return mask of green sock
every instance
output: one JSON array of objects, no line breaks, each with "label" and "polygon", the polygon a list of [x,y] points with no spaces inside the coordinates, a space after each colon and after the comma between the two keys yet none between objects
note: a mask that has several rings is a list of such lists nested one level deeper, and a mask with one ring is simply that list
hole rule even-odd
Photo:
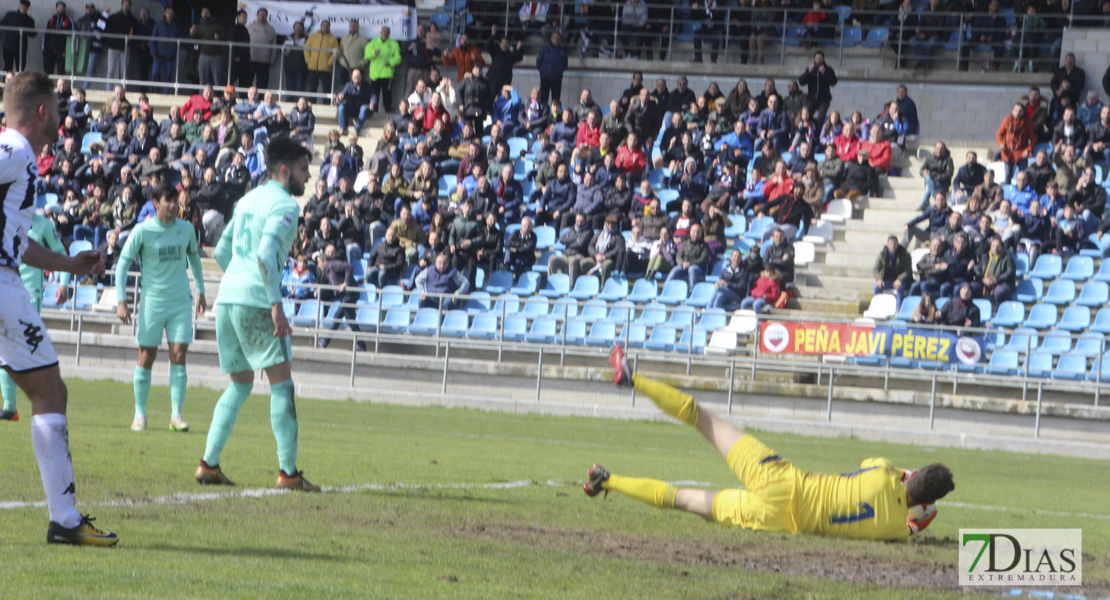
[{"label": "green sock", "polygon": [[231,382],[229,386],[216,405],[209,431],[204,458],[205,463],[211,466],[218,466],[221,452],[225,445],[235,424],[239,410],[242,404],[249,395],[253,387],[253,383],[245,384]]},{"label": "green sock", "polygon": [[182,413],[182,408],[186,392],[188,379],[185,365],[170,365],[170,395],[171,399],[172,415],[180,417]]},{"label": "green sock", "polygon": [[145,417],[147,413],[147,406],[151,383],[151,370],[136,366],[134,370],[134,375],[133,379],[134,385],[135,409],[135,415]]},{"label": "green sock", "polygon": [[3,410],[14,412],[16,409],[16,404],[18,387],[6,370],[0,370],[0,393],[3,399]]},{"label": "green sock", "polygon": [[294,395],[294,384],[292,380],[271,385],[271,419],[272,427],[277,443],[277,451],[280,469],[288,475],[292,475],[297,472],[296,466],[298,437],[298,427]]}]

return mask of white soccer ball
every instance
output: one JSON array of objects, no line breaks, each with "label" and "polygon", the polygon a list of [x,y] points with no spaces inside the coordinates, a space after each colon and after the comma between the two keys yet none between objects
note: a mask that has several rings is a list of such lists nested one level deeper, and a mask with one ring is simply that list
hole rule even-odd
[{"label": "white soccer ball", "polygon": [[935,504],[918,504],[920,505],[911,506],[908,511],[908,519],[912,521],[921,521],[930,517],[937,512]]}]

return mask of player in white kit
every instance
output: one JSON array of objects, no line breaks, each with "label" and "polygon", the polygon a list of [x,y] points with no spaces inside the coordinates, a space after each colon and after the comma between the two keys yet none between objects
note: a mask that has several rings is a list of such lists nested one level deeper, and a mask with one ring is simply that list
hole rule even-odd
[{"label": "player in white kit", "polygon": [[110,546],[118,542],[116,534],[99,530],[91,524],[92,519],[77,512],[72,461],[69,448],[66,412],[67,388],[61,377],[56,353],[48,334],[23,285],[17,268],[23,263],[46,270],[86,275],[104,272],[104,255],[94,249],[71,257],[50,251],[27,237],[31,229],[35,195],[33,186],[37,173],[35,149],[56,142],[59,128],[57,102],[50,79],[42,72],[26,71],[16,76],[4,89],[4,104],[8,127],[0,136],[0,256],[0,359],[0,366],[6,370],[29,398],[32,408],[32,443],[46,496],[50,519],[47,535],[47,543]]}]

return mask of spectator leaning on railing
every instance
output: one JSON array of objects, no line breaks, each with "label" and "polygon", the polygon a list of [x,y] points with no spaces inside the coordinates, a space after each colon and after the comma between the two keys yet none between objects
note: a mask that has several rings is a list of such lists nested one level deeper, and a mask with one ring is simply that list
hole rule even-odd
[{"label": "spectator leaning on railing", "polygon": [[[20,72],[24,70],[28,57],[28,42],[30,38],[38,36],[35,31],[5,31],[4,36],[3,50],[4,60],[4,70],[10,72]],[[28,15],[30,4],[30,0],[20,0],[17,9],[9,11],[0,21],[0,25],[7,27],[34,28],[35,24],[34,19]]]},{"label": "spectator leaning on railing", "polygon": [[260,8],[256,13],[256,20],[247,27],[251,46],[249,54],[250,72],[247,83],[240,82],[241,86],[248,87],[252,84],[259,88],[266,89],[270,88],[270,69],[279,62],[279,51],[274,47],[277,42],[276,31],[268,21],[268,11],[264,8]]},{"label": "spectator leaning on railing", "polygon": [[304,53],[308,71],[306,76],[305,91],[311,93],[321,92],[326,93],[331,92],[331,87],[333,66],[339,46],[338,41],[330,31],[331,25],[330,21],[325,20],[320,23],[320,30],[309,36],[305,43]]}]

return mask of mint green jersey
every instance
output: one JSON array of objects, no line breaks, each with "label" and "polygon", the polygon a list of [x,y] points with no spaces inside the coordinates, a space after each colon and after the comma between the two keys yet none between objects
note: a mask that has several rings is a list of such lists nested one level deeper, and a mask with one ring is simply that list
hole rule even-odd
[{"label": "mint green jersey", "polygon": [[[38,243],[47,249],[58,253],[65,254],[66,250],[58,237],[55,227],[49,219],[35,212],[32,218],[32,226],[27,238]],[[42,296],[44,287],[44,270],[25,264],[20,264],[19,273],[27,292],[33,299]],[[62,283],[68,285],[70,277],[70,273],[64,273]]]},{"label": "mint green jersey", "polygon": [[[269,309],[273,303],[281,302],[280,283],[280,272],[296,234],[300,207],[281,184],[272,180],[242,197],[237,204],[230,224],[225,229],[215,251],[216,260],[225,271],[220,285],[218,302]],[[262,256],[262,248],[273,248],[274,256]],[[263,244],[266,236],[272,236],[277,243]],[[273,274],[268,269],[277,269]]]},{"label": "mint green jersey", "polygon": [[115,274],[117,301],[126,301],[127,270],[135,259],[139,260],[141,271],[141,303],[173,308],[192,305],[192,296],[186,266],[191,270],[198,294],[205,294],[202,270],[194,227],[189,222],[179,219],[168,225],[155,218],[149,218],[133,228],[121,252]]}]

